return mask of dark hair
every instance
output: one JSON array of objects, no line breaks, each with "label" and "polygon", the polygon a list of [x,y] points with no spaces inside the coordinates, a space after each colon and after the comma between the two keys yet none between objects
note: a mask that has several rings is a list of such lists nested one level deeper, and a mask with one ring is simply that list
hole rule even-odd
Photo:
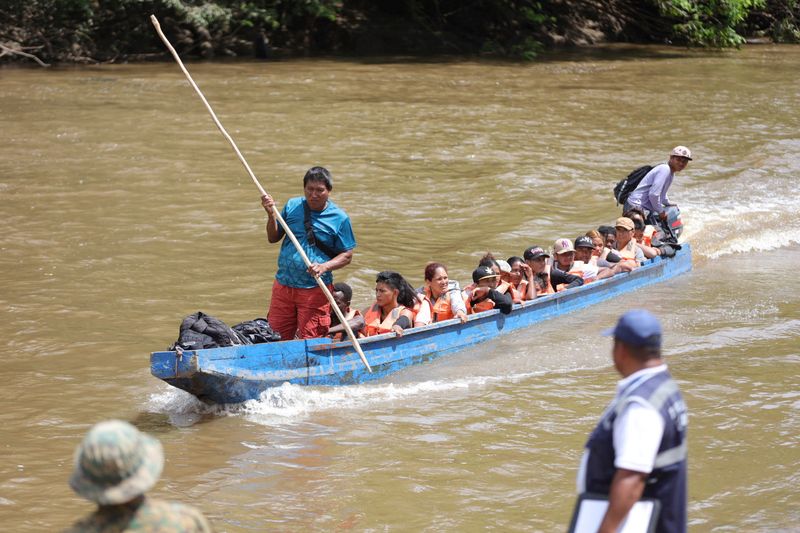
[{"label": "dark hair", "polygon": [[601,235],[605,236],[610,234],[615,235],[616,233],[616,229],[612,226],[602,225],[604,226],[599,226],[597,230]]},{"label": "dark hair", "polygon": [[[636,359],[643,362],[653,359],[661,359],[661,350],[660,345],[655,345],[635,346],[620,340],[615,340],[625,345],[628,349],[630,354]],[[658,342],[660,342],[660,335],[658,335]]]},{"label": "dark hair", "polygon": [[393,271],[383,271],[378,274],[376,278],[376,283],[383,283],[399,291],[397,299],[400,304],[408,308],[413,308],[417,301],[416,290],[405,280],[401,274]]},{"label": "dark hair", "polygon": [[314,181],[323,183],[328,191],[332,191],[332,177],[330,172],[325,168],[320,166],[316,166],[309,169],[306,173],[303,179],[303,185],[304,187],[310,182]]},{"label": "dark hair", "polygon": [[518,256],[512,256],[507,259],[508,264],[513,268],[514,263],[525,263],[524,259]]},{"label": "dark hair", "polygon": [[481,259],[478,264],[478,266],[495,267],[499,269],[499,265],[491,252],[487,252]]},{"label": "dark hair", "polygon": [[431,262],[426,265],[424,272],[424,279],[427,281],[431,281],[437,269],[442,268],[447,274],[447,269],[445,265],[441,263],[437,262]]},{"label": "dark hair", "polygon": [[643,221],[644,220],[646,219],[644,212],[641,208],[637,207],[633,207],[628,210],[628,211],[623,213],[623,217],[631,218],[632,220],[632,215],[639,215]]},{"label": "dark hair", "polygon": [[333,284],[333,288],[334,292],[341,292],[343,295],[345,300],[348,305],[351,303],[352,297],[352,288],[348,284],[343,282]]}]

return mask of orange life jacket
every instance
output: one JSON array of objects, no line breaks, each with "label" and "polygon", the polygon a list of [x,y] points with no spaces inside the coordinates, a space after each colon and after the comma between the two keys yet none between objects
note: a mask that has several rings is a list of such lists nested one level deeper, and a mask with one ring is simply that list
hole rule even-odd
[{"label": "orange life jacket", "polygon": [[528,280],[523,278],[518,285],[514,290],[518,293],[521,301],[527,300]]},{"label": "orange life jacket", "polygon": [[[432,305],[432,321],[437,322],[451,319],[455,317],[451,307],[449,293],[449,289],[440,295]],[[430,290],[427,286],[425,289],[425,295],[430,303],[432,300],[432,295]]]},{"label": "orange life jacket", "polygon": [[498,285],[496,290],[502,294],[508,293],[511,295],[513,303],[520,303],[522,300],[522,293],[515,288],[511,283],[505,281],[501,281]]},{"label": "orange life jacket", "polygon": [[652,246],[652,239],[654,235],[655,231],[655,227],[651,225],[644,226],[645,227],[642,239],[642,243],[647,246]]},{"label": "orange life jacket", "polygon": [[391,332],[394,324],[400,317],[402,313],[406,308],[400,304],[395,308],[381,321],[381,307],[375,302],[370,308],[365,315],[365,325],[364,332],[367,337]]},{"label": "orange life jacket", "polygon": [[[348,313],[344,316],[348,322],[354,318],[361,315],[360,311],[357,309],[350,309]],[[334,342],[339,342],[343,340],[347,335],[347,331],[343,331],[334,334],[331,337]]]},{"label": "orange life jacket", "polygon": [[632,238],[624,248],[617,250],[623,260],[636,260],[636,252],[637,242]]},{"label": "orange life jacket", "polygon": [[494,309],[495,305],[495,302],[487,297],[483,300],[475,304],[470,303],[468,306],[468,313],[473,314],[489,310]]}]

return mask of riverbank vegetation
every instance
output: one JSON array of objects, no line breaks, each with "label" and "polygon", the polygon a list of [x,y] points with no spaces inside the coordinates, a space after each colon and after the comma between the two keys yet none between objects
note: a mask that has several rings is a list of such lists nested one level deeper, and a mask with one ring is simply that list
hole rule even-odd
[{"label": "riverbank vegetation", "polygon": [[800,0],[337,0],[7,0],[0,5],[0,61],[39,59],[52,62],[107,62],[132,61],[164,57],[165,53],[148,20],[151,12],[158,17],[165,32],[181,55],[207,58],[237,56],[264,58],[297,55],[319,55],[460,54],[532,59],[544,48],[611,42],[661,43],[696,46],[729,47],[742,45],[749,36],[777,42],[800,42]]}]

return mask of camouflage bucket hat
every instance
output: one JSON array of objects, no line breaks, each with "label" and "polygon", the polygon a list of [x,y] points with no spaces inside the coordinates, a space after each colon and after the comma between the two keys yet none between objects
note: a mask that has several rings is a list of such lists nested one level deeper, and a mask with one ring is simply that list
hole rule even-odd
[{"label": "camouflage bucket hat", "polygon": [[127,502],[146,492],[156,483],[163,469],[164,458],[162,445],[158,440],[140,432],[129,423],[117,420],[99,422],[87,434],[77,449],[75,455],[75,465],[69,484],[75,492],[87,499],[102,505],[113,505]]}]

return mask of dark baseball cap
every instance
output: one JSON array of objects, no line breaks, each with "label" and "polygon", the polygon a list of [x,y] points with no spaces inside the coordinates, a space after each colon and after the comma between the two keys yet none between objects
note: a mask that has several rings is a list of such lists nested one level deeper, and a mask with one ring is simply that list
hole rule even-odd
[{"label": "dark baseball cap", "polygon": [[525,260],[530,260],[535,259],[542,256],[547,257],[551,257],[542,247],[536,246],[532,246],[524,251],[523,256]]},{"label": "dark baseball cap", "polygon": [[574,248],[584,247],[585,248],[590,248],[594,249],[594,245],[593,240],[589,237],[584,235],[576,238],[574,242]]},{"label": "dark baseball cap", "polygon": [[632,346],[643,347],[661,347],[662,331],[661,326],[657,318],[648,311],[639,309],[635,309],[624,313],[619,319],[615,327],[608,329],[603,332],[603,336],[612,336],[616,339]]},{"label": "dark baseball cap", "polygon": [[480,266],[474,270],[472,274],[472,278],[475,283],[478,283],[482,279],[493,277],[498,277],[498,276],[491,267],[485,266]]}]

